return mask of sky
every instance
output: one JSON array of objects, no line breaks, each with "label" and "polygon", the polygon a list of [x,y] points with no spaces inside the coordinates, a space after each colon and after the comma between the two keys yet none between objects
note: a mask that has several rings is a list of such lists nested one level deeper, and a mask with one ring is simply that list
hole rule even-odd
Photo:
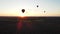
[{"label": "sky", "polygon": [[[0,16],[60,16],[60,0],[0,0]],[[25,13],[20,12],[22,11],[20,10],[25,9]],[[35,6],[39,5],[39,7],[38,8]],[[43,12],[46,11],[45,13]]]}]

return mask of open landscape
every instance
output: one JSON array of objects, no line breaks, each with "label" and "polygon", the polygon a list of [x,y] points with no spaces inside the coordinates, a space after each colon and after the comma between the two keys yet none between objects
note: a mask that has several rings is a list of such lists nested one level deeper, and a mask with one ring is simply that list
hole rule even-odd
[{"label": "open landscape", "polygon": [[60,34],[60,0],[0,0],[0,34]]},{"label": "open landscape", "polygon": [[53,31],[53,34],[55,33],[59,33],[60,29],[60,17],[23,17],[25,18],[17,17],[11,17],[13,16],[9,17],[5,16],[5,17],[0,16],[0,34],[22,34],[20,33],[25,34],[34,34],[32,33],[37,34],[37,33],[42,34],[49,34],[50,33],[51,34]]}]

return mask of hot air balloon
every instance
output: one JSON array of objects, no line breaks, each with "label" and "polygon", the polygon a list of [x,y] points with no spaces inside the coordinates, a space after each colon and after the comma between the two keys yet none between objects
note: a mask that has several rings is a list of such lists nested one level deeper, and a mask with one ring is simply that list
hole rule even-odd
[{"label": "hot air balloon", "polygon": [[37,4],[37,9],[39,7]]},{"label": "hot air balloon", "polygon": [[25,11],[25,9],[20,10],[22,11],[23,14]]},{"label": "hot air balloon", "polygon": [[46,12],[45,10],[44,13]]}]

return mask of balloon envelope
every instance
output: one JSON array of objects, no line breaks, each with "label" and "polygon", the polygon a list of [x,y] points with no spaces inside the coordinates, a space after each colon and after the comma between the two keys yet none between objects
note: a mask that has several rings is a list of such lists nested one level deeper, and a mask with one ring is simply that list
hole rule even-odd
[{"label": "balloon envelope", "polygon": [[25,11],[25,9],[20,10],[22,11],[23,14]]},{"label": "balloon envelope", "polygon": [[45,10],[44,13],[46,12]]},{"label": "balloon envelope", "polygon": [[37,7],[39,7],[38,4]]}]

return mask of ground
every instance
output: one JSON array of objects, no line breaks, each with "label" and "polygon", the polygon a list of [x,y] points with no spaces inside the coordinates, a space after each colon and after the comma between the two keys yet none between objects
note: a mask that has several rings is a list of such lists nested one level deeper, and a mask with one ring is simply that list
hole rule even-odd
[{"label": "ground", "polygon": [[23,18],[19,17],[4,17],[0,16],[0,34],[50,34],[48,33],[53,34],[58,34],[60,31],[60,17],[27,17]]}]

